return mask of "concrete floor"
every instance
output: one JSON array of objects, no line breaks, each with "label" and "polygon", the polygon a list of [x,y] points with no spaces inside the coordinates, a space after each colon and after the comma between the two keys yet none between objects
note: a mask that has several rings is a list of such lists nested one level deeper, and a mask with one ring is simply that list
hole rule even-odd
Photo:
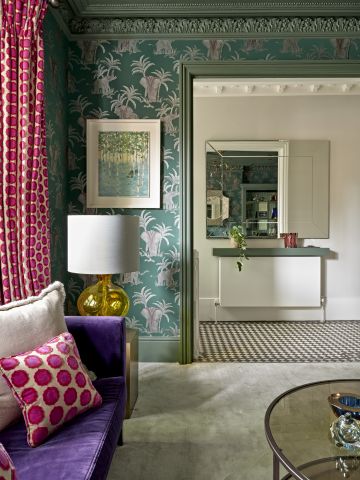
[{"label": "concrete floor", "polygon": [[125,421],[123,446],[118,448],[114,456],[108,480],[272,480],[272,456],[264,434],[264,417],[266,409],[275,396],[294,386],[313,381],[340,378],[359,378],[360,368],[359,363],[305,364],[248,364],[218,363],[214,364],[198,363],[187,366],[162,363],[140,364],[140,393],[136,408],[131,419]]}]

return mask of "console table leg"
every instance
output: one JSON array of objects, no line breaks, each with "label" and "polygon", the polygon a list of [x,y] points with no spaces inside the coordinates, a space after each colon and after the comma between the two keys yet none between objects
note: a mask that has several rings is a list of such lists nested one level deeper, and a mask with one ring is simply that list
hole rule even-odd
[{"label": "console table leg", "polygon": [[274,453],[273,455],[273,480],[279,480],[280,476],[279,475],[279,462],[278,458]]}]

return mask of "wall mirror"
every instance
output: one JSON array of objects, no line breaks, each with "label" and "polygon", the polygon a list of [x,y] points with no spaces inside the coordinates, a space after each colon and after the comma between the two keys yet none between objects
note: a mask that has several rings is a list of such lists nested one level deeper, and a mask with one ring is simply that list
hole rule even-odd
[{"label": "wall mirror", "polygon": [[258,238],[269,239],[278,238],[281,233],[292,231],[298,233],[299,238],[328,238],[329,234],[328,222],[329,214],[329,142],[321,140],[266,140],[262,141],[206,141],[206,237],[210,239],[228,238],[228,231],[234,225],[242,225],[246,238]]}]

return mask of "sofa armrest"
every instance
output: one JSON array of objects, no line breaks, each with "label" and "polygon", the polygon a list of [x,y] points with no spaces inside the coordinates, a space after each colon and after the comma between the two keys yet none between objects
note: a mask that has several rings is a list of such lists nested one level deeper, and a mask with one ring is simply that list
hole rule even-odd
[{"label": "sofa armrest", "polygon": [[87,368],[95,372],[99,378],[118,376],[125,376],[126,368],[125,364],[126,360],[126,341],[125,318],[121,317],[109,316],[96,317],[94,316],[66,316],[65,318],[69,331],[74,337],[80,353],[81,358]]}]

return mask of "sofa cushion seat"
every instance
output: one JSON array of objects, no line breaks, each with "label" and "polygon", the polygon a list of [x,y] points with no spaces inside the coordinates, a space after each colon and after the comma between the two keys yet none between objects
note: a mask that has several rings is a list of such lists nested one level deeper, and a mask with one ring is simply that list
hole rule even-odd
[{"label": "sofa cushion seat", "polygon": [[126,398],[123,392],[126,387],[124,377],[101,378],[93,382],[95,387],[103,398],[103,403],[100,408],[85,412],[65,425],[46,440],[44,444],[35,448],[30,448],[27,443],[25,423],[21,421],[0,432],[0,439],[13,461],[19,478],[23,480],[42,480],[49,478],[56,480],[68,480],[105,478],[110,465],[113,452],[118,440],[118,426],[122,421]]}]

